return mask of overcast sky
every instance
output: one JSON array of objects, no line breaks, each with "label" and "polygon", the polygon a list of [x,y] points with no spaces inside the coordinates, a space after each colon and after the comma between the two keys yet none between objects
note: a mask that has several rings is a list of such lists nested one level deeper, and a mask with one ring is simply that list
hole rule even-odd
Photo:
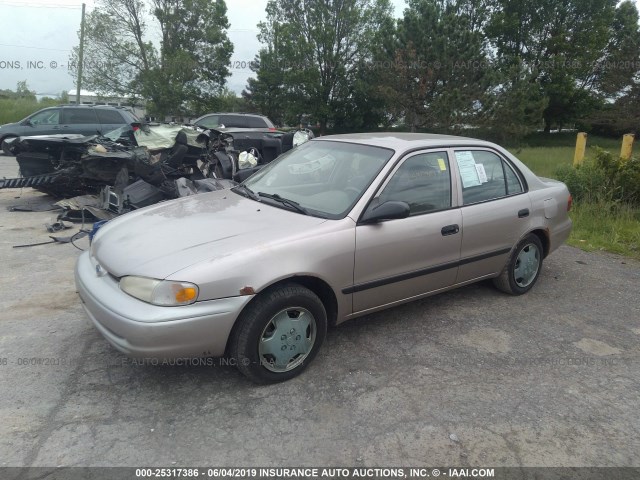
[{"label": "overcast sky", "polygon": [[[71,50],[78,42],[77,32],[80,24],[82,0],[0,0],[0,17],[2,24],[0,31],[0,89],[15,89],[17,81],[27,80],[29,87],[40,95],[54,96],[65,90],[75,89],[73,80],[67,72],[68,58]],[[256,38],[258,22],[264,19],[267,0],[227,0],[228,14],[230,25],[229,37],[234,44],[234,49],[231,76],[228,80],[228,86],[237,93],[241,92],[252,73],[245,65],[253,59],[260,46]],[[400,17],[405,6],[405,0],[392,0],[396,16]],[[89,12],[95,6],[95,0],[85,0]]]},{"label": "overcast sky", "polygon": [[[71,50],[78,42],[77,32],[80,24],[82,0],[0,0],[0,17],[2,24],[0,31],[0,89],[15,89],[17,81],[27,80],[29,87],[39,94],[54,96],[65,90],[71,90],[75,88],[73,80],[67,73],[68,58]],[[245,64],[253,60],[260,46],[257,38],[257,23],[264,19],[267,0],[227,0],[228,14],[230,25],[229,37],[234,44],[232,76],[228,80],[228,86],[237,93],[241,92],[252,73]],[[405,4],[403,0],[392,0],[396,7],[396,15],[401,16]],[[88,12],[95,7],[95,0],[85,0]]]}]

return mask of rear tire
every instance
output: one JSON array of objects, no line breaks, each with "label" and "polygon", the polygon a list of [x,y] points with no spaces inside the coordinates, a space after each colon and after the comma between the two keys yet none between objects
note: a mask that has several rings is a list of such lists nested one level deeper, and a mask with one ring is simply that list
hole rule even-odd
[{"label": "rear tire", "polygon": [[306,288],[294,283],[289,283],[265,291],[258,295],[246,309],[241,313],[230,339],[230,353],[241,373],[256,383],[262,384],[281,382],[292,378],[301,373],[314,358],[326,336],[327,320],[325,308],[318,296]]},{"label": "rear tire", "polygon": [[543,249],[542,244],[538,236],[534,234],[529,234],[516,246],[505,268],[499,277],[493,279],[494,286],[504,292],[513,295],[521,295],[529,291],[535,284],[542,268],[543,258]]}]

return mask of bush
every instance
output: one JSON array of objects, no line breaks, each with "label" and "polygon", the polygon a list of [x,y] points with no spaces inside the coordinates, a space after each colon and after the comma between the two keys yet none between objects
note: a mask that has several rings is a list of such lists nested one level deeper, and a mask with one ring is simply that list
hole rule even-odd
[{"label": "bush", "polygon": [[39,110],[44,108],[57,105],[61,103],[60,100],[48,98],[44,98],[39,101],[35,100],[35,98],[0,98],[0,125],[19,121]]},{"label": "bush", "polygon": [[575,200],[587,202],[617,202],[640,205],[640,161],[637,157],[626,161],[616,157],[609,152],[596,147],[594,160],[589,160],[576,168],[565,165],[558,168],[556,172],[556,177],[567,185]]}]

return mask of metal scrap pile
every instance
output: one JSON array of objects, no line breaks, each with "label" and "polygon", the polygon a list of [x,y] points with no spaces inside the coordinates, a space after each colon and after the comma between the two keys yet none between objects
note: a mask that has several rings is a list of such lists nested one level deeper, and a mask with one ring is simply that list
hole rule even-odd
[{"label": "metal scrap pile", "polygon": [[86,216],[105,219],[167,199],[227,188],[244,179],[294,145],[294,135],[298,135],[295,143],[299,143],[300,132],[288,134],[264,130],[233,129],[205,131],[190,127],[158,125],[145,127],[134,132],[119,129],[104,136],[61,135],[18,138],[11,146],[20,168],[21,178],[0,179],[0,188],[32,187],[58,198],[78,198],[74,201],[58,202],[68,211],[81,211],[83,220]]}]

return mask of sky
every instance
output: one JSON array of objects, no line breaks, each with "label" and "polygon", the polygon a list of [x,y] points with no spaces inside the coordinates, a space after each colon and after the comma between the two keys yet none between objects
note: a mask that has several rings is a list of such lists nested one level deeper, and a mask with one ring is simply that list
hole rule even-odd
[{"label": "sky", "polygon": [[[74,79],[67,72],[68,59],[72,48],[79,43],[77,34],[80,25],[82,0],[0,0],[0,18],[3,24],[0,30],[0,89],[15,89],[18,81],[27,80],[28,87],[39,95],[56,96],[62,92],[75,89]],[[239,94],[243,89],[252,73],[246,65],[254,59],[260,47],[257,37],[257,24],[264,19],[267,0],[227,0],[228,16],[230,27],[228,34],[234,45],[231,74],[227,87]],[[397,16],[401,16],[405,5],[404,0],[393,0]],[[87,12],[95,8],[95,0],[85,0]]]},{"label": "sky", "polygon": [[[72,48],[79,43],[77,34],[80,25],[82,0],[0,0],[0,17],[3,21],[0,31],[0,89],[15,89],[18,81],[26,80],[29,87],[39,95],[55,96],[64,91],[75,90],[74,81],[67,71],[68,58]],[[237,93],[242,91],[252,73],[246,65],[254,58],[260,47],[257,37],[257,23],[264,20],[267,0],[227,0],[229,27],[228,34],[235,47],[232,61],[231,76],[228,80],[228,87]],[[396,17],[400,17],[405,7],[405,0],[392,0]],[[85,0],[88,12],[95,7],[95,0]]]}]

